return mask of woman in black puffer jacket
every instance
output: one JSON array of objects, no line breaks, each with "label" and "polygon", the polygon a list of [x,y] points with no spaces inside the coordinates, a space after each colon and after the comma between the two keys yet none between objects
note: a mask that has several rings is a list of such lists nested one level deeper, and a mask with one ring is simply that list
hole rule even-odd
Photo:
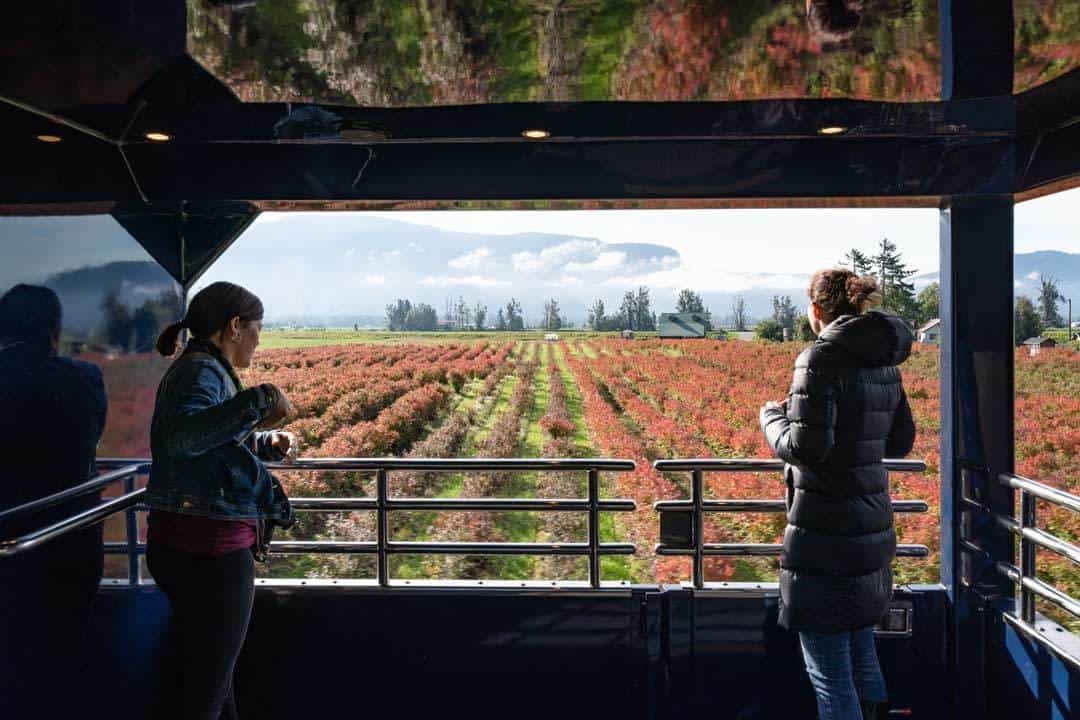
[{"label": "woman in black puffer jacket", "polygon": [[887,474],[881,459],[901,457],[911,451],[915,429],[898,367],[910,354],[913,335],[902,320],[879,312],[864,312],[881,298],[874,280],[840,269],[818,271],[810,283],[808,317],[818,340],[797,358],[791,391],[784,402],[769,402],[761,409],[760,420],[769,444],[786,465],[788,524],[784,534],[780,583],[780,625],[799,632],[806,666],[817,696],[820,720],[852,720],[887,717],[886,690],[874,648],[873,626],[885,612],[892,593],[892,565],[896,544]]}]

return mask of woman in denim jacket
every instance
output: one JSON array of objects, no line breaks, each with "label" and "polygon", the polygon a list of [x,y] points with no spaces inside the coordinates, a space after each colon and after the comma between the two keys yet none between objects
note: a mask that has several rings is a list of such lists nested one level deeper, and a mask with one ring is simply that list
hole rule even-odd
[{"label": "woman in denim jacket", "polygon": [[162,693],[159,715],[194,720],[237,717],[233,672],[249,623],[254,593],[254,554],[265,552],[263,528],[268,524],[289,525],[293,511],[277,480],[266,470],[262,460],[280,460],[296,453],[296,438],[290,433],[271,431],[293,412],[284,394],[270,383],[244,390],[233,368],[247,368],[259,342],[263,313],[262,302],[250,292],[232,283],[218,282],[196,293],[183,320],[164,329],[156,345],[163,355],[174,355],[181,328],[191,330],[193,338],[159,384],[151,429],[152,469],[145,500],[149,506],[147,560],[151,572],[173,607],[169,660],[176,665],[162,673],[171,686]]}]

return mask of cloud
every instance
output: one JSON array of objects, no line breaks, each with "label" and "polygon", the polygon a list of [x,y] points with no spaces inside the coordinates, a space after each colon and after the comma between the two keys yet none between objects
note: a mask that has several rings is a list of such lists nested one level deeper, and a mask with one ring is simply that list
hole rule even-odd
[{"label": "cloud", "polygon": [[602,252],[593,260],[585,263],[573,261],[567,263],[562,269],[566,272],[572,273],[605,272],[612,271],[618,268],[624,264],[627,256],[624,252],[614,251]]},{"label": "cloud", "polygon": [[369,275],[371,274],[363,276],[363,282],[370,285],[386,285],[386,277],[383,275]]},{"label": "cloud", "polygon": [[1038,272],[1033,271],[1027,274],[1025,278],[1032,281],[1036,281],[1040,279],[1040,276]]},{"label": "cloud", "polygon": [[480,267],[492,254],[491,250],[485,246],[478,249],[452,259],[449,262],[450,267],[457,269],[465,269],[475,267]]},{"label": "cloud", "polygon": [[526,251],[513,254],[511,258],[514,270],[518,272],[532,273],[553,270],[573,260],[586,260],[595,258],[602,244],[598,240],[575,238],[575,239],[542,249],[539,253]]},{"label": "cloud", "polygon": [[493,287],[508,286],[512,283],[508,281],[498,280],[478,275],[472,275],[470,276],[426,276],[419,281],[419,285],[430,287],[439,287],[441,288],[459,286],[478,287]]}]

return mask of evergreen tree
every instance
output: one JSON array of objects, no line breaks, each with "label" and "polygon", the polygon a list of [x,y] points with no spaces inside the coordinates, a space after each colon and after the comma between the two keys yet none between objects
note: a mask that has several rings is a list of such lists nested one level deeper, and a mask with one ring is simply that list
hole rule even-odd
[{"label": "evergreen tree", "polygon": [[850,267],[851,271],[859,275],[866,275],[871,273],[873,268],[871,259],[859,250],[854,248],[845,254],[844,259],[839,263],[845,267]]},{"label": "evergreen tree", "polygon": [[1052,277],[1040,276],[1039,313],[1042,326],[1046,328],[1061,327],[1064,323],[1057,309],[1058,302],[1065,299],[1058,289],[1056,280]]},{"label": "evergreen tree", "polygon": [[1038,336],[1042,329],[1041,319],[1030,299],[1025,296],[1016,297],[1014,323],[1014,341],[1018,345],[1029,338]]},{"label": "evergreen tree", "polygon": [[684,289],[679,292],[676,307],[676,312],[681,313],[705,313],[705,308],[701,296],[689,289]]},{"label": "evergreen tree", "polygon": [[916,301],[913,284],[907,280],[919,271],[913,269],[909,270],[902,260],[902,255],[897,252],[897,246],[886,238],[882,238],[877,254],[872,258],[874,269],[878,274],[879,283],[883,297],[882,307],[902,318],[913,321],[918,315],[918,305]]},{"label": "evergreen tree", "polygon": [[496,329],[500,331],[506,331],[508,328],[507,322],[504,313],[503,308],[500,307],[497,312],[496,321]]},{"label": "evergreen tree", "polygon": [[524,329],[524,323],[522,313],[522,306],[515,298],[511,298],[506,305],[506,320],[509,331],[520,331]]},{"label": "evergreen tree", "polygon": [[683,289],[679,294],[677,301],[676,310],[679,313],[695,313],[704,316],[706,330],[710,332],[712,328],[711,317],[711,313],[704,305],[702,297],[698,294],[688,289]]}]

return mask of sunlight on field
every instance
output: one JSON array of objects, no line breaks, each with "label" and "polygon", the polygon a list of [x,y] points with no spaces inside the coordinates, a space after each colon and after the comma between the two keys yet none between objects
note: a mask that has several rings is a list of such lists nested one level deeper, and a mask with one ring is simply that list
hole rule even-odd
[{"label": "sunlight on field", "polygon": [[[603,495],[635,499],[638,512],[603,516],[602,540],[635,542],[637,556],[603,558],[604,579],[673,582],[688,578],[688,562],[681,558],[654,558],[651,549],[660,536],[653,501],[686,496],[687,477],[653,472],[652,460],[673,457],[769,457],[756,417],[762,403],[785,395],[801,344],[703,340],[622,339],[612,334],[562,332],[559,341],[544,341],[541,333],[395,333],[360,331],[270,331],[243,378],[245,383],[274,382],[287,392],[299,414],[287,427],[303,438],[303,457],[407,455],[417,457],[609,456],[635,459],[637,471],[602,477]],[[1031,357],[1021,350],[1016,353],[1016,472],[1076,493],[1080,488],[1080,354],[1062,348]],[[935,346],[918,346],[902,370],[919,432],[912,456],[928,462],[926,475],[893,475],[893,497],[928,501],[931,513],[896,517],[900,542],[927,544],[930,559],[897,561],[897,583],[937,582],[939,557],[938,479],[940,470],[939,365]],[[393,538],[415,540],[573,541],[585,538],[585,517],[565,512],[549,517],[526,513],[409,513],[392,516]],[[103,368],[112,403],[101,455],[146,456],[155,385],[168,361],[144,356],[96,359]],[[392,473],[392,494],[418,496],[570,497],[584,494],[584,476],[564,473],[444,475]],[[588,572],[580,558],[393,557],[393,577],[542,578],[584,579]],[[269,572],[276,576],[370,577],[375,570],[370,556],[289,556],[274,559]],[[785,525],[781,514],[708,515],[708,541],[779,542]],[[304,513],[292,537],[301,539],[371,540],[375,534],[371,513]],[[357,472],[283,475],[292,496],[358,496],[372,493],[371,478]],[[715,475],[706,477],[709,498],[780,498],[783,493],[782,478],[769,474]],[[706,566],[709,580],[772,580],[776,560],[710,558]],[[1080,579],[1066,561],[1049,554],[1040,558],[1040,576],[1070,593],[1080,592]],[[1080,540],[1080,520],[1050,507],[1040,511],[1040,523],[1071,543]]]}]

